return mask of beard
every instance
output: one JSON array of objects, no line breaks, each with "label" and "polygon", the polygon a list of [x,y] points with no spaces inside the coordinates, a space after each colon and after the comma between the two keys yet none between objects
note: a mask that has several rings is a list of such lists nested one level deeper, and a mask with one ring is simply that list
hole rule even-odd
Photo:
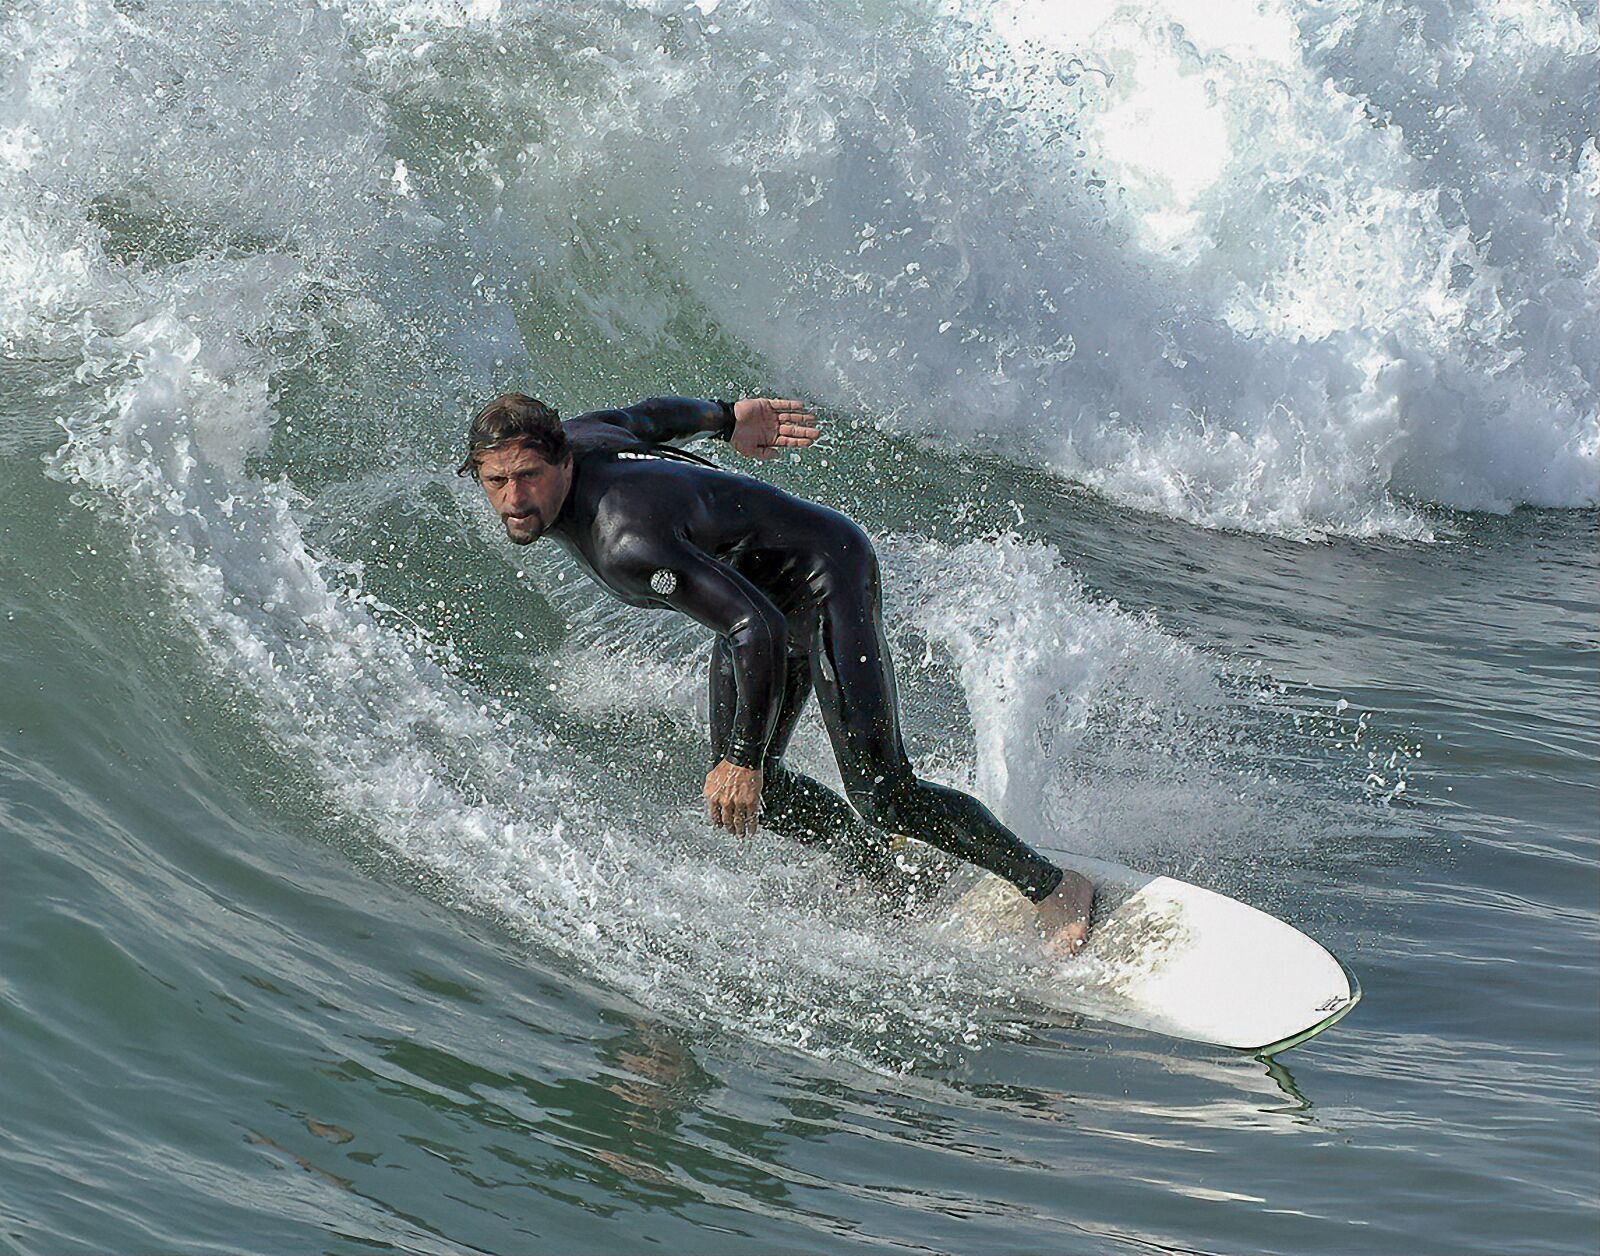
[{"label": "beard", "polygon": [[519,545],[527,545],[537,541],[547,529],[542,516],[536,511],[524,519],[516,522],[508,518],[502,518],[510,542]]}]

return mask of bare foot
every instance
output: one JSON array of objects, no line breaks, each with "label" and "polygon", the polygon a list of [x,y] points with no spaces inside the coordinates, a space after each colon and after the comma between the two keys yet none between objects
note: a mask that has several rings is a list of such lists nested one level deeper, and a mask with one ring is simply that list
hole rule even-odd
[{"label": "bare foot", "polygon": [[1064,871],[1062,881],[1048,897],[1036,904],[1039,913],[1038,922],[1048,947],[1059,954],[1072,955],[1082,948],[1088,939],[1090,918],[1094,899],[1094,887],[1085,877],[1069,869]]}]

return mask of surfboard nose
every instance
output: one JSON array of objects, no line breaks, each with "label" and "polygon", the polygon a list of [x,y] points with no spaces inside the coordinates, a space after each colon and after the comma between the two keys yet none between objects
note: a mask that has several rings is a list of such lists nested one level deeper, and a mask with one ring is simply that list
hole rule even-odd
[{"label": "surfboard nose", "polygon": [[[1091,879],[1107,910],[1098,913],[1087,947],[1075,958],[1064,962],[1033,993],[1049,1006],[1183,1039],[1264,1055],[1282,1052],[1311,1038],[1342,1018],[1361,999],[1360,985],[1340,961],[1310,936],[1268,913],[1201,886],[1081,857],[1062,861]],[[1027,936],[1033,909],[1013,887],[992,875],[972,872],[953,878],[949,925],[974,946]]]},{"label": "surfboard nose", "polygon": [[1334,957],[1346,979],[1349,991],[1343,997],[1333,996],[1317,1009],[1328,1013],[1324,1018],[1300,1033],[1255,1050],[1253,1054],[1265,1059],[1284,1052],[1309,1040],[1341,1020],[1361,1001],[1363,990],[1356,975],[1341,961]]}]

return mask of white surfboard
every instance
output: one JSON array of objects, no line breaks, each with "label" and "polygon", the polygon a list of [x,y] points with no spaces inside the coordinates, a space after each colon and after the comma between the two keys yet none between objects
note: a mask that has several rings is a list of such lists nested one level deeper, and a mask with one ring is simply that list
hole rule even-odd
[{"label": "white surfboard", "polygon": [[[1218,893],[1168,877],[1143,874],[1129,868],[1083,857],[1070,857],[1057,861],[1085,875],[1096,888],[1095,917],[1089,942],[1078,954],[1051,967],[1051,978],[1029,993],[1052,1008],[1183,1039],[1270,1055],[1306,1041],[1342,1018],[1361,999],[1360,985],[1334,956],[1305,934],[1273,916]],[[941,895],[949,931],[976,946],[1037,938],[1032,904],[1005,880],[969,866],[957,872]]]}]

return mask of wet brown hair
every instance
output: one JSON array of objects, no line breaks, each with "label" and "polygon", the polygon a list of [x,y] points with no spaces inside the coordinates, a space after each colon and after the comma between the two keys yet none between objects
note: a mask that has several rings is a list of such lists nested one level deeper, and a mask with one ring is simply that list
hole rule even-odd
[{"label": "wet brown hair", "polygon": [[496,398],[479,409],[472,419],[468,433],[468,453],[456,474],[477,477],[479,456],[491,450],[516,443],[525,446],[553,465],[564,463],[570,456],[570,448],[556,410],[534,398],[520,393],[507,393]]}]

